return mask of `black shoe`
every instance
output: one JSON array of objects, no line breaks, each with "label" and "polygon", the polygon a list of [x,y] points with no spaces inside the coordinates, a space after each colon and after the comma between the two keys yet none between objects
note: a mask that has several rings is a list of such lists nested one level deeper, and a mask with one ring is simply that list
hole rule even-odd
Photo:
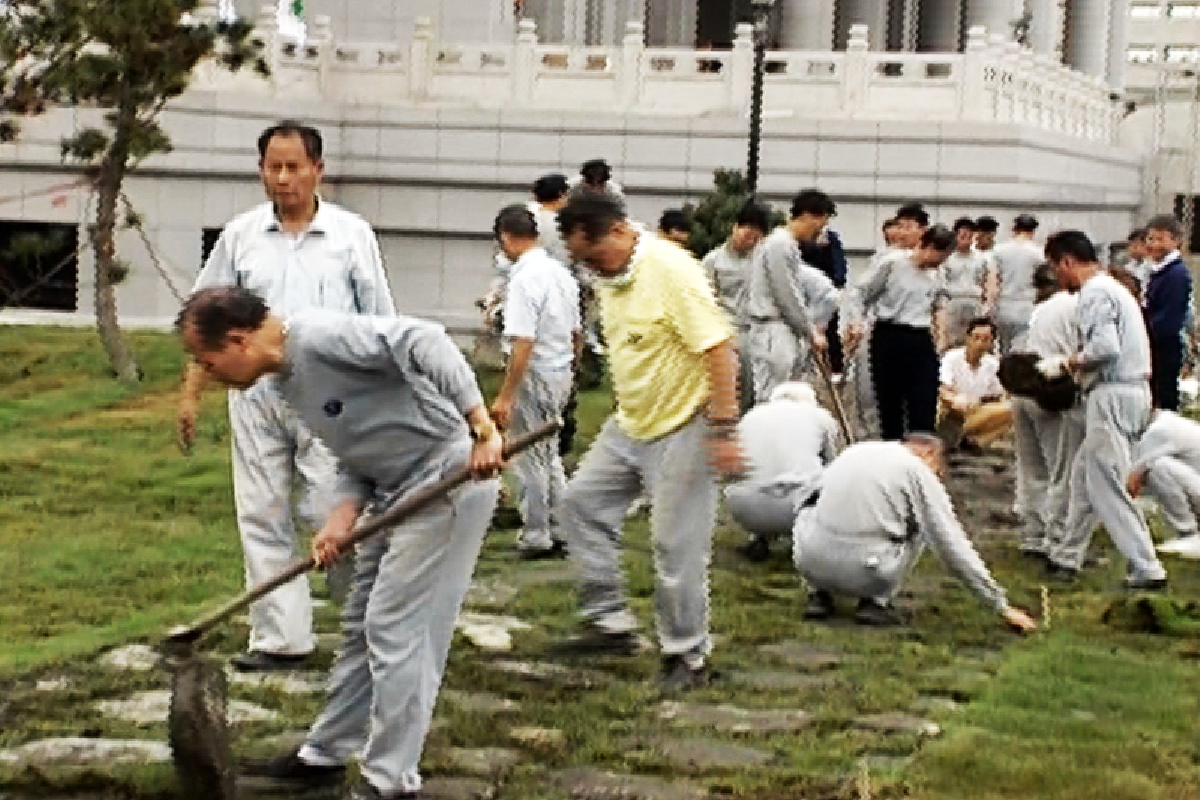
[{"label": "black shoe", "polygon": [[1045,551],[1033,549],[1023,549],[1020,551],[1023,558],[1027,560],[1044,566],[1049,563],[1048,555]]},{"label": "black shoe", "polygon": [[661,672],[657,680],[659,688],[665,692],[679,692],[702,687],[708,685],[715,677],[706,664],[696,668],[690,667],[682,655],[669,655],[664,658]]},{"label": "black shoe", "polygon": [[294,671],[304,668],[309,658],[309,654],[275,654],[252,650],[234,656],[229,660],[234,669],[240,672],[279,672]]},{"label": "black shoe", "polygon": [[804,614],[804,619],[815,620],[822,620],[830,618],[835,612],[835,603],[832,594],[823,590],[813,590],[808,593],[807,602]]},{"label": "black shoe", "polygon": [[383,794],[364,778],[358,781],[344,796],[344,800],[414,800],[420,796],[419,791],[401,791]]},{"label": "black shoe", "polygon": [[529,561],[566,558],[567,554],[567,546],[565,541],[555,538],[552,542],[551,546],[547,548],[523,548],[519,550],[519,555],[522,560]]},{"label": "black shoe", "polygon": [[746,543],[738,547],[738,551],[743,557],[752,562],[759,563],[766,561],[770,556],[770,544],[765,536],[755,535],[750,538]]},{"label": "black shoe", "polygon": [[300,759],[298,750],[288,754],[268,759],[247,759],[242,762],[239,770],[242,775],[251,777],[266,778],[279,782],[314,788],[338,787],[343,783],[346,771],[345,766],[319,766],[310,764]]},{"label": "black shoe", "polygon": [[1046,578],[1052,581],[1063,584],[1069,584],[1073,583],[1077,580],[1079,571],[1075,568],[1062,565],[1047,558],[1046,565]]},{"label": "black shoe", "polygon": [[589,626],[580,634],[551,646],[550,651],[553,655],[570,656],[629,656],[637,654],[642,648],[642,639],[635,632],[619,633],[609,633]]},{"label": "black shoe", "polygon": [[864,598],[859,601],[854,617],[856,623],[863,625],[884,627],[900,625],[901,621],[894,608],[888,603],[884,603],[871,598]]},{"label": "black shoe", "polygon": [[1168,584],[1168,579],[1165,577],[1162,578],[1152,579],[1139,578],[1141,579],[1125,578],[1125,589],[1132,591],[1138,591],[1155,592],[1166,591]]}]

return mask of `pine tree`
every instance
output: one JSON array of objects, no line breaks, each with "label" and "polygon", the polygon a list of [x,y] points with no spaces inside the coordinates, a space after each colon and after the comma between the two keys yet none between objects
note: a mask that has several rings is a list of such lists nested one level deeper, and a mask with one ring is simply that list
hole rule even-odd
[{"label": "pine tree", "polygon": [[[717,169],[714,173],[714,190],[703,195],[698,205],[688,204],[684,209],[692,221],[689,247],[697,258],[702,258],[709,252],[722,244],[729,236],[739,212],[750,196],[745,178],[739,170]],[[782,224],[785,218],[780,215],[772,214],[773,224]]]},{"label": "pine tree", "polygon": [[19,134],[19,117],[37,115],[57,107],[88,106],[106,109],[105,128],[87,128],[62,142],[62,157],[84,164],[97,192],[97,212],[88,234],[95,259],[95,308],[99,335],[118,378],[136,382],[141,376],[134,355],[119,327],[114,287],[124,268],[118,261],[115,245],[119,200],[125,178],[147,156],[171,151],[171,142],[157,120],[167,102],[185,92],[196,66],[209,59],[232,72],[251,66],[265,76],[266,66],[260,55],[261,44],[250,39],[252,27],[247,21],[219,22],[214,4],[193,0],[10,0],[0,8],[0,115],[0,141],[12,141]]}]

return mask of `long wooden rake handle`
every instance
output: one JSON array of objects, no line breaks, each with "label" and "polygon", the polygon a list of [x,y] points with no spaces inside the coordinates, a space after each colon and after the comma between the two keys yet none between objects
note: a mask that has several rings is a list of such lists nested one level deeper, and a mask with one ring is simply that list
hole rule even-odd
[{"label": "long wooden rake handle", "polygon": [[826,351],[817,351],[816,360],[823,379],[830,394],[837,420],[842,430],[847,445],[854,444],[855,440],[849,423],[838,387],[834,383]]},{"label": "long wooden rake handle", "polygon": [[[361,520],[348,540],[347,545],[355,544],[383,530],[394,526],[471,479],[469,469],[463,467],[434,483],[427,485],[404,496],[380,514]],[[217,624],[288,582],[313,569],[317,562],[311,557],[294,563],[277,575],[251,588],[241,595],[190,624],[173,629],[166,637],[166,643],[176,645],[193,643]],[[506,460],[519,453],[538,441],[559,432],[562,423],[554,420],[506,442],[503,451]]]}]

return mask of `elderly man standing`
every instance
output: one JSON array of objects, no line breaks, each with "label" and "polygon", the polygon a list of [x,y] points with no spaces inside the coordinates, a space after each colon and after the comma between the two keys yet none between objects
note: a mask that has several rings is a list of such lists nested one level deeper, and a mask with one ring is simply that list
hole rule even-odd
[{"label": "elderly man standing", "polygon": [[[258,292],[277,313],[290,314],[314,308],[353,313],[391,316],[395,311],[377,243],[369,224],[358,216],[317,196],[324,168],[321,134],[316,130],[291,121],[267,129],[258,140],[260,175],[269,200],[227,224],[194,287],[239,286]],[[296,558],[297,540],[292,510],[294,474],[302,475],[309,491],[301,511],[315,522],[325,518],[337,462],[282,399],[273,382],[267,381],[229,392],[235,502],[244,551],[247,585],[253,585],[280,572]],[[251,606],[249,651],[232,658],[233,667],[245,671],[295,670],[313,650],[312,610],[307,579],[300,577]],[[193,363],[187,369],[179,414],[181,440],[191,443],[205,372]]]},{"label": "elderly man standing", "polygon": [[1159,501],[1165,518],[1178,534],[1178,538],[1157,547],[1160,553],[1177,555],[1185,558],[1200,559],[1200,525],[1196,516],[1200,507],[1200,424],[1169,411],[1159,411],[1134,449],[1135,460],[1126,484],[1132,496],[1136,498],[1144,491]]},{"label": "elderly man standing", "polygon": [[1077,316],[1083,347],[1069,359],[1069,369],[1078,374],[1085,400],[1086,428],[1083,442],[1074,463],[1067,528],[1062,539],[1052,544],[1048,561],[1049,574],[1057,580],[1072,581],[1082,565],[1094,528],[1102,521],[1113,542],[1129,562],[1126,586],[1132,589],[1161,589],[1167,585],[1166,573],[1158,559],[1146,525],[1126,487],[1134,444],[1150,424],[1150,345],[1141,312],[1133,296],[1112,277],[1102,272],[1093,243],[1080,231],[1062,231],[1051,236],[1046,245],[1046,254],[1064,288],[1079,293]]},{"label": "elderly man standing", "polygon": [[914,434],[902,442],[863,442],[847,448],[822,474],[819,492],[799,511],[794,528],[796,566],[811,586],[806,617],[821,620],[834,614],[834,594],[847,594],[859,600],[855,620],[864,625],[890,625],[898,621],[890,602],[927,544],[931,545],[948,568],[1013,627],[1021,631],[1033,631],[1037,624],[1020,610],[1009,605],[1004,591],[995,581],[958,522],[950,498],[938,477],[942,469],[942,442],[929,434]]},{"label": "elderly man standing", "polygon": [[248,762],[244,771],[285,784],[294,793],[341,784],[349,758],[360,759],[360,779],[345,800],[394,800],[417,797],[422,782],[417,769],[461,605],[499,492],[494,477],[502,463],[502,440],[487,411],[469,364],[440,326],[406,317],[373,317],[311,310],[284,317],[272,314],[258,296],[244,288],[218,288],[199,291],[187,301],[176,324],[190,354],[209,375],[241,389],[269,380],[280,396],[340,460],[334,505],[311,545],[313,559],[324,566],[344,555],[357,518],[368,503],[386,505],[467,466],[483,481],[464,484],[391,529],[355,545],[353,584],[343,618],[344,637],[332,670],[325,707],[299,749],[269,760]]},{"label": "elderly man standing", "polygon": [[576,653],[628,653],[637,647],[637,620],[628,609],[622,586],[619,542],[627,508],[643,490],[648,491],[655,567],[658,635],[664,659],[661,683],[669,691],[705,684],[711,639],[708,628],[708,572],[718,488],[713,476],[740,473],[743,465],[738,442],[737,356],[731,327],[718,306],[700,264],[680,248],[632,225],[617,204],[601,198],[573,199],[560,213],[560,226],[571,255],[599,275],[597,287],[617,407],[615,415],[605,423],[568,486],[561,511],[569,554],[580,573],[585,634],[563,648]]},{"label": "elderly man standing", "polygon": [[793,199],[790,219],[766,238],[749,266],[743,293],[743,309],[749,325],[744,355],[750,362],[755,402],[763,402],[778,385],[801,377],[807,368],[812,350],[824,352],[827,347],[825,331],[837,308],[838,293],[829,278],[803,261],[799,246],[801,242],[815,240],[836,212],[836,206],[828,196],[818,190],[804,190]]},{"label": "elderly man standing", "polygon": [[776,387],[768,401],[757,405],[744,416],[738,426],[749,465],[749,475],[725,490],[725,501],[733,520],[752,536],[741,549],[742,554],[754,562],[769,558],[772,539],[791,533],[798,508],[816,486],[821,470],[837,456],[840,437],[837,424],[828,411],[818,405],[815,392],[806,382],[789,382]]},{"label": "elderly man standing", "polygon": [[[491,410],[496,423],[519,435],[547,422],[561,418],[571,393],[573,366],[582,343],[578,285],[565,266],[549,256],[539,244],[539,228],[533,213],[522,204],[503,208],[494,222],[494,233],[504,254],[512,263],[505,306],[504,335],[508,351],[505,379]],[[564,544],[554,534],[556,508],[566,485],[565,473],[556,441],[542,440],[515,459],[515,469],[522,488],[521,512],[524,525],[517,541],[520,555],[528,560],[562,555]]]}]

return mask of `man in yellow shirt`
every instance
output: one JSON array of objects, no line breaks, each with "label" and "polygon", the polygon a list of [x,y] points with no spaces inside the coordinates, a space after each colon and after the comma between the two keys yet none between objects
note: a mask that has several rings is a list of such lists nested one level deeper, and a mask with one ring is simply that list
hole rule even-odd
[{"label": "man in yellow shirt", "polygon": [[602,198],[573,199],[559,213],[559,226],[572,258],[594,271],[618,410],[605,424],[568,487],[560,513],[569,553],[580,575],[585,634],[567,646],[576,653],[622,653],[636,649],[638,623],[629,610],[622,589],[619,540],[627,508],[644,489],[649,494],[657,587],[657,631],[664,660],[661,684],[669,691],[703,685],[709,676],[705,661],[712,644],[708,629],[708,573],[718,489],[714,473],[724,477],[740,473],[744,466],[738,439],[737,355],[732,329],[718,305],[703,269],[688,253],[629,222],[618,204]]}]

